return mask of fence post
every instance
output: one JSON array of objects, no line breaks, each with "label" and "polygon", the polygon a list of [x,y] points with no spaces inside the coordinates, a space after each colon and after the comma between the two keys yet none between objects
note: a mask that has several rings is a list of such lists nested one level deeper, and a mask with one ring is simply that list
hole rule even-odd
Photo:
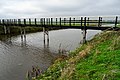
[{"label": "fence post", "polygon": [[83,35],[83,43],[86,43],[86,35],[87,31],[86,24],[86,17],[84,18],[84,22]]},{"label": "fence post", "polygon": [[57,24],[57,17],[56,19],[56,26]]},{"label": "fence post", "polygon": [[53,24],[53,18],[51,18],[51,27]]},{"label": "fence post", "polygon": [[65,26],[66,19],[65,17],[64,20],[64,24]]},{"label": "fence post", "polygon": [[118,16],[116,16],[115,23],[115,27],[117,27],[117,24]]},{"label": "fence post", "polygon": [[31,19],[29,19],[29,25],[31,25]]},{"label": "fence post", "polygon": [[71,26],[71,16],[69,19],[69,26]]},{"label": "fence post", "polygon": [[61,26],[61,17],[60,19],[60,28]]},{"label": "fence post", "polygon": [[75,25],[75,18],[73,18],[73,25]]},{"label": "fence post", "polygon": [[36,18],[35,17],[35,27],[37,24]]},{"label": "fence post", "polygon": [[81,17],[81,26],[83,30],[83,24],[82,26],[83,22],[83,17]]},{"label": "fence post", "polygon": [[89,25],[89,18],[88,16],[87,25],[88,27]]},{"label": "fence post", "polygon": [[100,27],[101,16],[100,18],[99,16],[98,27]]}]

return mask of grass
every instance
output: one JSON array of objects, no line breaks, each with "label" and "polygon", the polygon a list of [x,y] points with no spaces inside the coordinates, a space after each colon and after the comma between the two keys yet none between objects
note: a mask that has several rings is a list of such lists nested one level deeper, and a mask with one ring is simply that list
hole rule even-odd
[{"label": "grass", "polygon": [[[25,29],[26,33],[30,33],[39,32],[43,31],[43,28],[39,27],[30,27],[29,26],[25,27]],[[20,29],[21,31],[21,27],[13,26],[12,27],[11,25],[10,30],[11,35],[19,35],[21,33]],[[0,26],[0,36],[3,35],[4,35],[4,30],[3,26]],[[58,28],[49,28],[49,30],[56,30]]]},{"label": "grass", "polygon": [[69,56],[62,56],[57,59],[54,63],[54,64],[49,67],[47,71],[46,71],[38,77],[35,79],[32,80],[119,80],[120,78],[120,31],[106,31],[108,32],[104,32],[97,35],[91,40],[87,42],[87,43],[83,45],[79,48],[72,52],[70,52]]}]

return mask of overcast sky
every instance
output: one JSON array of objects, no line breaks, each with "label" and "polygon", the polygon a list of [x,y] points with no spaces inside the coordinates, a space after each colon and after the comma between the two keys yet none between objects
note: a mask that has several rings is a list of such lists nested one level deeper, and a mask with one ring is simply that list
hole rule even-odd
[{"label": "overcast sky", "polygon": [[35,17],[39,18],[37,17],[48,17],[65,16],[91,16],[108,15],[120,15],[120,0],[0,0],[0,18],[22,18]]}]

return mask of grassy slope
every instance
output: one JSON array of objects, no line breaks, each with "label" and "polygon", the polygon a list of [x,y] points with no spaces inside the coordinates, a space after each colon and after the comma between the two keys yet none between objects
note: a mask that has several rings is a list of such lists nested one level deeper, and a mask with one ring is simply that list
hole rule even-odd
[{"label": "grassy slope", "polygon": [[73,52],[70,53],[68,57],[62,56],[55,61],[53,65],[49,67],[47,71],[36,79],[37,80],[119,80],[120,78],[120,31],[118,32],[113,31],[111,32],[104,32],[95,36],[91,41],[89,41],[81,47],[77,49]]}]

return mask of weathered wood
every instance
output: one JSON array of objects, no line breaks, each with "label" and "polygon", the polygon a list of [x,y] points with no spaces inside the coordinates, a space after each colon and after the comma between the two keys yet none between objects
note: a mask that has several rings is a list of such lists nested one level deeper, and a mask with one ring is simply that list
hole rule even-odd
[{"label": "weathered wood", "polygon": [[98,27],[102,26],[101,25],[101,17],[99,17],[98,23]]},{"label": "weathered wood", "polygon": [[[21,26],[19,25],[24,26],[33,26],[46,27],[46,26],[48,27],[61,28],[59,27],[64,28],[70,28],[81,29],[85,29],[83,28],[87,29],[91,29],[96,30],[94,29],[99,30],[104,30],[112,27],[113,26],[109,27],[105,27],[101,25],[104,24],[115,24],[115,28],[116,27],[118,31],[119,28],[117,27],[118,21],[118,17],[117,15],[114,21],[110,20],[109,21],[103,20],[102,21],[102,17],[98,17],[100,18],[97,20],[91,20],[88,18],[87,17],[87,21],[84,16],[84,20],[82,16],[80,20],[75,20],[75,18],[71,18],[73,19],[69,18],[68,20],[65,18],[59,18],[59,20],[56,18],[54,21],[53,18],[48,18],[50,19],[44,18],[42,18],[38,20],[35,18],[35,19],[33,22],[30,18],[26,23],[26,19],[20,19],[21,23],[22,24],[19,24],[19,20],[17,19],[18,20],[14,19],[4,19],[0,20],[0,25],[5,26],[3,25],[8,26]],[[94,25],[89,25],[92,24]],[[40,21],[40,25],[39,23]],[[79,24],[81,25],[78,25]]]},{"label": "weathered wood", "polygon": [[64,26],[66,22],[66,18],[64,18]]},{"label": "weathered wood", "polygon": [[18,19],[18,25],[21,26],[21,19]]},{"label": "weathered wood", "polygon": [[53,24],[53,18],[51,18],[51,27]]},{"label": "weathered wood", "polygon": [[118,16],[116,16],[115,23],[115,27],[117,27]]},{"label": "weathered wood", "polygon": [[71,16],[69,19],[69,26],[71,26]]},{"label": "weathered wood", "polygon": [[31,25],[31,19],[29,19],[29,25]]},{"label": "weathered wood", "polygon": [[0,26],[2,23],[1,18],[0,20]]},{"label": "weathered wood", "polygon": [[56,19],[56,26],[57,24],[57,17]]},{"label": "weathered wood", "polygon": [[84,19],[84,29],[86,29],[86,16]]},{"label": "weathered wood", "polygon": [[81,26],[83,30],[83,17],[81,17]]},{"label": "weathered wood", "polygon": [[61,25],[61,17],[60,19],[60,27]]},{"label": "weathered wood", "polygon": [[73,25],[75,25],[75,18],[73,18]]},{"label": "weathered wood", "polygon": [[88,16],[87,25],[88,27],[89,25],[89,18]]},{"label": "weathered wood", "polygon": [[48,23],[49,21],[47,17],[46,21],[46,25],[50,25]]},{"label": "weathered wood", "polygon": [[24,19],[24,24],[22,25],[26,26],[26,19]]},{"label": "weathered wood", "polygon": [[37,26],[37,22],[35,17],[35,26]]}]

